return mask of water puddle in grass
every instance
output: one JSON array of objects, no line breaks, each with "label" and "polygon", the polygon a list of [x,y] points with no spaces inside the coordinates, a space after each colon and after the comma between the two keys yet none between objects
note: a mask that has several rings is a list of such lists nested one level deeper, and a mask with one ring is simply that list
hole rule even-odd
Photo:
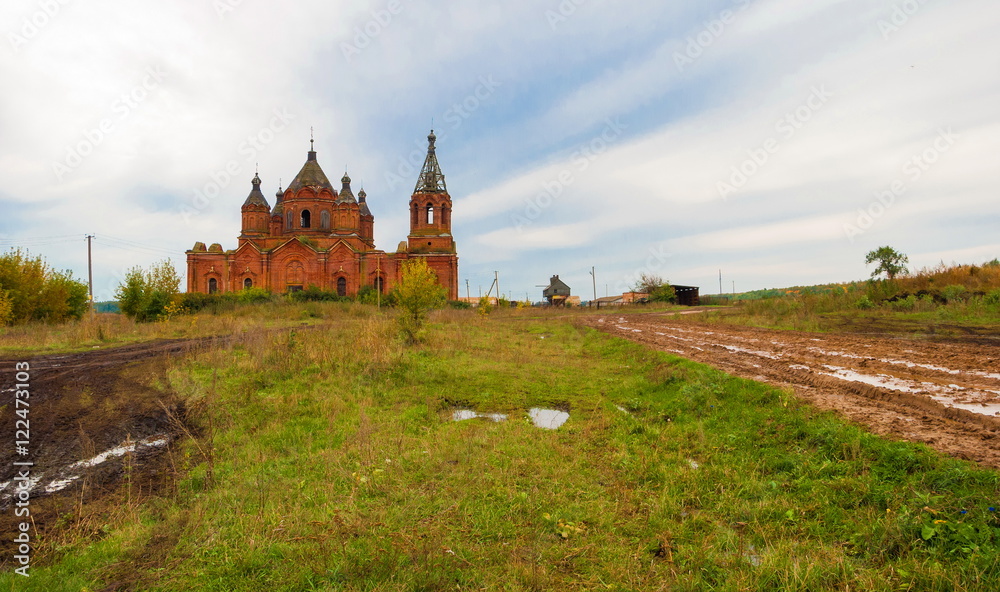
[{"label": "water puddle in grass", "polygon": [[533,408],[529,410],[529,414],[535,426],[544,429],[557,429],[561,426],[568,420],[569,416],[567,412],[557,410],[537,408]]},{"label": "water puddle in grass", "polygon": [[505,414],[493,413],[487,414],[483,414],[467,409],[462,409],[453,411],[452,418],[453,421],[462,421],[472,419],[481,418],[488,419],[494,422],[501,422],[506,420],[508,416]]}]

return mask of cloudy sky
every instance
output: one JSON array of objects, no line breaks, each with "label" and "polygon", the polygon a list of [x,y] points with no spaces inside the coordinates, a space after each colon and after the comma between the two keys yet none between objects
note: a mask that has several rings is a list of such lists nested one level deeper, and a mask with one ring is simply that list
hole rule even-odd
[{"label": "cloudy sky", "polygon": [[407,234],[407,207],[432,124],[438,135],[438,154],[452,196],[463,292],[486,290],[498,270],[504,293],[536,299],[551,274],[558,274],[585,299],[594,293],[589,270],[595,267],[598,294],[621,292],[643,271],[716,294],[721,270],[726,292],[866,278],[864,254],[884,244],[905,252],[916,267],[955,262],[981,262],[1000,256],[1000,114],[1000,7],[995,0],[657,0],[359,1],[169,0],[153,3],[118,0],[6,0],[0,8],[0,70],[5,74],[0,115],[0,246],[21,245],[86,279],[85,234],[94,234],[95,297],[108,300],[124,270],[170,257],[184,273],[184,251],[199,241],[235,248],[241,207],[257,164],[268,199],[302,167],[314,127],[319,162],[333,180],[346,170],[368,192],[378,246],[391,251]]}]

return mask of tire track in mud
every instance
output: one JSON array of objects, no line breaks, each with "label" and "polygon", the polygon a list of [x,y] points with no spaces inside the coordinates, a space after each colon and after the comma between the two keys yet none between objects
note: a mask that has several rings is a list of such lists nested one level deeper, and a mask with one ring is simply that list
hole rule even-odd
[{"label": "tire track in mud", "polygon": [[[0,423],[4,437],[0,439],[0,532],[11,533],[21,519],[14,516],[12,501],[16,489],[14,460],[33,461],[30,501],[31,516],[37,532],[43,533],[69,511],[76,515],[78,504],[98,502],[115,490],[127,471],[138,496],[158,490],[169,483],[172,475],[162,456],[178,433],[163,405],[177,417],[184,418],[183,405],[172,392],[155,387],[155,378],[165,376],[171,357],[223,346],[234,341],[229,336],[152,341],[115,347],[102,347],[78,353],[13,356],[7,353],[0,362],[3,373]],[[30,458],[17,457],[14,444],[14,421],[13,388],[16,362],[30,363]],[[0,540],[0,565],[10,561],[10,536]]]},{"label": "tire track in mud", "polygon": [[940,343],[923,340],[852,334],[815,334],[726,325],[692,323],[649,314],[610,314],[589,319],[588,326],[658,349],[713,366],[730,374],[787,388],[819,408],[834,410],[878,434],[925,443],[945,453],[1000,469],[1000,345],[986,344]]}]

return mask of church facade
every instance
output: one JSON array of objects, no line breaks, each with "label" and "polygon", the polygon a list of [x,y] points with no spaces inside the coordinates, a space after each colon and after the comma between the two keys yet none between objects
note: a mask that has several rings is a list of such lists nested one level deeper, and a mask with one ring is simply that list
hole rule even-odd
[{"label": "church facade", "polygon": [[218,242],[207,247],[199,241],[187,253],[187,291],[205,293],[226,292],[258,287],[281,293],[315,287],[345,296],[355,296],[365,285],[386,293],[398,282],[403,261],[422,258],[434,272],[451,300],[458,297],[458,256],[452,233],[452,203],[436,155],[434,130],[428,137],[428,151],[409,204],[410,231],[406,241],[400,242],[395,253],[377,249],[373,240],[374,218],[363,189],[355,196],[347,173],[342,177],[339,191],[333,187],[317,161],[315,149],[311,146],[304,165],[286,189],[277,192],[273,209],[260,189],[261,181],[257,174],[252,181],[252,190],[242,206],[242,228],[235,250],[224,250]]}]

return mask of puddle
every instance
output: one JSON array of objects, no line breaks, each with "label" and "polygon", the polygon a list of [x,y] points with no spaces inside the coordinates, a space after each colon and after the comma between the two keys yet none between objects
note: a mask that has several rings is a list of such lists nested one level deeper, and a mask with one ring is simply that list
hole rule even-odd
[{"label": "puddle", "polygon": [[717,344],[711,344],[717,347],[720,347],[735,353],[746,353],[770,359],[776,360],[781,358],[781,354],[776,355],[771,353],[757,350],[752,350],[729,345]]},{"label": "puddle", "polygon": [[557,429],[561,426],[568,420],[569,416],[567,412],[557,410],[537,408],[533,408],[529,410],[529,415],[536,427],[547,429]]},{"label": "puddle", "polygon": [[508,416],[505,414],[494,413],[486,414],[481,414],[471,410],[465,409],[455,410],[452,415],[452,421],[462,421],[472,419],[481,418],[488,419],[494,422],[501,422],[506,420]]},{"label": "puddle", "polygon": [[[58,471],[60,478],[51,480],[44,488],[44,493],[48,494],[55,493],[69,486],[82,477],[78,474],[73,474],[82,469],[90,468],[103,463],[112,458],[117,458],[136,451],[139,447],[150,448],[163,446],[169,442],[169,438],[162,434],[148,437],[144,439],[115,447],[99,454],[91,458],[75,462]],[[32,492],[42,479],[45,474],[40,472],[37,476],[32,476],[25,489]],[[0,501],[7,501],[13,497],[14,493],[5,493],[0,499]],[[0,491],[6,490],[11,482],[0,483]]]},{"label": "puddle", "polygon": [[807,371],[811,369],[808,366],[800,364],[792,364],[788,367],[793,370],[805,370]]}]

